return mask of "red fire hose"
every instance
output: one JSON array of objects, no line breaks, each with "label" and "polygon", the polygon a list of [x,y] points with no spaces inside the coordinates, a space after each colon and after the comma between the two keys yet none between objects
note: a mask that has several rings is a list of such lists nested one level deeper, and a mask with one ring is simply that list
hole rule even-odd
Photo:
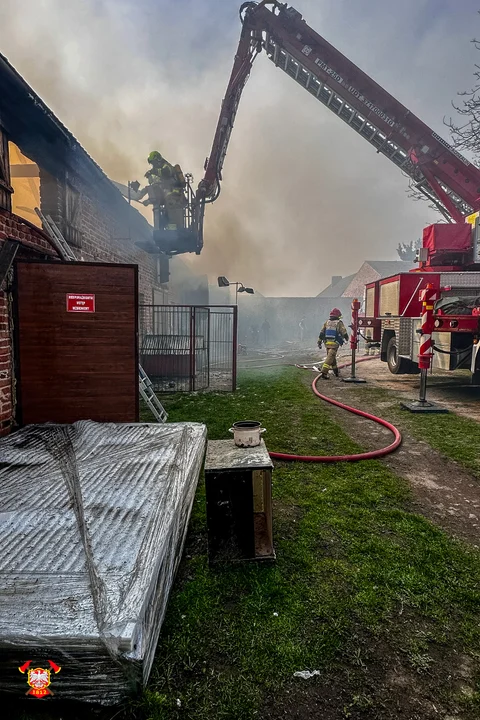
[{"label": "red fire hose", "polygon": [[[402,439],[400,431],[392,424],[383,419],[335,400],[319,392],[317,388],[317,384],[321,375],[317,375],[313,381],[312,386],[313,392],[321,399],[335,406],[346,410],[349,412],[377,423],[385,427],[393,433],[394,437],[394,441],[388,446],[375,450],[367,452],[349,455],[323,456],[306,456],[282,453],[270,452],[271,458],[286,461],[295,461],[319,463],[338,462],[349,462],[374,459],[382,457],[394,451],[400,446]],[[341,368],[348,367],[351,363],[347,363],[338,367]],[[366,361],[374,358],[365,358],[356,362]]]}]

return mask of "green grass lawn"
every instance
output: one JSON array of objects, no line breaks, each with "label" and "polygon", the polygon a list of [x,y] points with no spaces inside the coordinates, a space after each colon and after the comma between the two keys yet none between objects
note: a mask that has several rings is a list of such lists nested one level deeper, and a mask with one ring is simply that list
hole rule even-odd
[{"label": "green grass lawn", "polygon": [[[265,707],[293,698],[306,681],[292,678],[295,670],[321,670],[321,676],[308,681],[320,695],[328,684],[343,678],[338,714],[324,717],[396,717],[408,720],[409,714],[382,714],[389,700],[378,694],[371,670],[379,664],[379,656],[399,656],[406,673],[415,677],[415,684],[401,693],[433,695],[438,704],[471,720],[480,716],[480,696],[476,681],[480,634],[480,553],[453,540],[422,517],[409,512],[409,491],[406,483],[377,461],[334,465],[277,464],[274,473],[274,537],[278,560],[272,565],[241,564],[210,569],[207,562],[204,488],[201,482],[196,498],[186,552],[171,598],[150,681],[142,699],[131,707],[131,715],[156,720],[187,718],[194,720],[248,720],[268,716]],[[256,419],[268,429],[265,439],[270,450],[333,454],[355,451],[359,448],[332,419],[329,409],[315,398],[294,368],[242,374],[237,394],[176,395],[165,400],[170,422],[185,420],[206,422],[210,439],[229,438],[228,429],[235,420]],[[466,689],[451,680],[458,658],[465,654],[475,666]],[[437,435],[430,430],[432,446]]]},{"label": "green grass lawn", "polygon": [[358,386],[355,389],[356,402],[361,404],[363,400],[368,403],[377,402],[382,402],[382,410],[381,415],[392,422],[397,422],[415,438],[426,442],[433,448],[457,462],[480,478],[480,424],[474,420],[451,413],[434,415],[422,414],[414,414],[400,408],[400,398],[393,393],[382,388]]}]

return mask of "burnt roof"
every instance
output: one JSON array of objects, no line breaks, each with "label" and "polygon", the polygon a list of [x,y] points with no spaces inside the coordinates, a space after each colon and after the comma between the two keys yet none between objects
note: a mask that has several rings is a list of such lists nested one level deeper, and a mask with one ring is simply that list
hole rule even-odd
[{"label": "burnt roof", "polygon": [[0,53],[0,124],[22,152],[51,174],[60,179],[64,177],[65,172],[70,172],[80,177],[89,185],[94,187],[96,196],[100,195],[103,201],[114,206],[115,210],[123,215],[129,215],[130,220],[135,222],[136,228],[143,235],[151,235],[152,228],[147,221],[136,209],[129,205],[120,192],[110,180],[101,168],[86,151],[72,134],[55,115],[6,58]]}]

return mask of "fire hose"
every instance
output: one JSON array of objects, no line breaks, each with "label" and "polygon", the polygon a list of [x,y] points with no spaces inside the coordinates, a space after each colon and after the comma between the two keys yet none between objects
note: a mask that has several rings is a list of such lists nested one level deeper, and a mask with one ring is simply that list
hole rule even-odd
[{"label": "fire hose", "polygon": [[[470,346],[470,347],[457,350],[449,351],[440,348],[434,345],[433,348],[435,351],[448,356],[457,356],[457,361],[454,367],[450,369],[454,370],[458,369],[463,362],[467,359],[469,353],[471,353],[474,345]],[[458,356],[462,355],[462,357]]]},{"label": "fire hose", "polygon": [[[400,431],[392,424],[385,420],[374,415],[342,403],[319,392],[317,384],[320,378],[320,374],[314,378],[312,385],[312,389],[316,396],[330,404],[345,410],[351,413],[372,421],[388,429],[394,436],[394,440],[390,445],[376,450],[360,453],[347,455],[321,456],[300,455],[274,452],[270,452],[270,457],[277,460],[290,461],[296,461],[318,463],[349,462],[374,459],[386,456],[394,451],[400,446],[402,439]],[[360,359],[356,362],[362,362],[374,359],[369,357]],[[350,366],[351,362],[339,366],[339,369]]]}]

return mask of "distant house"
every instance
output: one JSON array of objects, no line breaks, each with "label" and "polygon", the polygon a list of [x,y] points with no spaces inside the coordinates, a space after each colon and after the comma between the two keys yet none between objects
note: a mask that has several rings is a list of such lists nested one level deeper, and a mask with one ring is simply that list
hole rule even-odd
[{"label": "distant house", "polygon": [[365,261],[360,268],[357,273],[346,277],[334,276],[330,285],[317,295],[318,298],[325,298],[338,299],[342,298],[351,299],[357,298],[362,299],[364,295],[364,290],[367,283],[371,282],[403,272],[407,272],[418,266],[414,263],[409,262],[398,260],[400,261]]},{"label": "distant house", "polygon": [[328,299],[329,298],[333,299],[345,297],[350,297],[345,295],[345,292],[355,277],[355,273],[346,277],[338,276],[334,276],[330,285],[315,297]]}]

